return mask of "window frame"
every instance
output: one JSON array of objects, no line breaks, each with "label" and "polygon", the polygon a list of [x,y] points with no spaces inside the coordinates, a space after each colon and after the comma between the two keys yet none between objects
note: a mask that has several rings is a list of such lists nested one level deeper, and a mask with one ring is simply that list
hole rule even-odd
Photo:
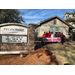
[{"label": "window frame", "polygon": [[[51,32],[55,33],[54,32],[54,28],[56,27],[53,27],[53,31],[52,31],[51,30],[50,28],[50,33]],[[52,28],[51,27],[53,26],[49,27]]]},{"label": "window frame", "polygon": [[60,28],[59,27],[55,27],[55,33],[57,32],[58,33],[60,31],[56,31],[56,28]]}]

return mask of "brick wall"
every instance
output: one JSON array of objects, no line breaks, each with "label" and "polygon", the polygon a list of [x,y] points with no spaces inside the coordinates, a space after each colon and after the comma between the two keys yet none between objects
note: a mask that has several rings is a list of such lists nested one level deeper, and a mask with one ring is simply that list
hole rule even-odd
[{"label": "brick wall", "polygon": [[29,24],[28,35],[28,43],[27,44],[23,43],[0,43],[0,51],[28,51],[26,52],[30,51],[34,51],[35,45],[34,43],[35,39],[35,25],[31,24]]}]

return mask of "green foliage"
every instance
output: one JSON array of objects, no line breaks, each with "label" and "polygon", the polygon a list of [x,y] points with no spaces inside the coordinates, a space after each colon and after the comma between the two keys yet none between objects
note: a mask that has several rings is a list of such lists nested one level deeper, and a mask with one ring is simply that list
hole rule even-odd
[{"label": "green foliage", "polygon": [[23,14],[22,15],[24,14],[19,11],[20,10],[14,9],[0,9],[0,21],[3,23],[18,23],[25,22],[22,17],[22,16],[19,15]]},{"label": "green foliage", "polygon": [[35,37],[35,41],[42,41],[42,38],[39,38]]},{"label": "green foliage", "polygon": [[68,41],[69,43],[70,39],[66,39],[63,41],[67,42]]},{"label": "green foliage", "polygon": [[42,38],[39,38],[39,41],[42,41]]},{"label": "green foliage", "polygon": [[35,41],[37,41],[37,37],[35,37]]}]

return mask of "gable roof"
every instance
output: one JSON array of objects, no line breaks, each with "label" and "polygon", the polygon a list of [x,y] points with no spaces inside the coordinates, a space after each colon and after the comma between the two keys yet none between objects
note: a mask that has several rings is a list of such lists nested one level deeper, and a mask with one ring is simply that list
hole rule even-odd
[{"label": "gable roof", "polygon": [[49,21],[57,18],[58,19],[64,23],[68,26],[72,28],[72,26],[63,20],[59,17],[57,16],[53,16],[55,17],[51,17],[47,19],[45,19],[45,20],[38,23],[37,24],[37,25],[41,25]]},{"label": "gable roof", "polygon": [[64,15],[65,16],[67,14],[74,14],[75,16],[75,13],[66,12]]}]

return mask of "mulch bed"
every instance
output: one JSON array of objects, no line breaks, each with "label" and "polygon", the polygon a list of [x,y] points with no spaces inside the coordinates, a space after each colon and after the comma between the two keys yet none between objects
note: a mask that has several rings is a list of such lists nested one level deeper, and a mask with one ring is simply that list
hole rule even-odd
[{"label": "mulch bed", "polygon": [[[23,53],[22,52],[23,56],[21,59],[19,54],[0,54],[0,65],[56,65],[58,64],[54,61],[53,63],[53,61],[51,62],[50,56],[45,55],[45,49],[40,45],[39,45],[35,48],[37,49],[33,52],[24,52]],[[37,57],[37,52],[39,55],[39,57]]]}]

